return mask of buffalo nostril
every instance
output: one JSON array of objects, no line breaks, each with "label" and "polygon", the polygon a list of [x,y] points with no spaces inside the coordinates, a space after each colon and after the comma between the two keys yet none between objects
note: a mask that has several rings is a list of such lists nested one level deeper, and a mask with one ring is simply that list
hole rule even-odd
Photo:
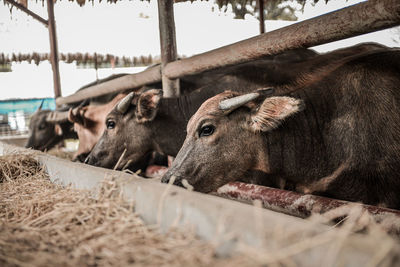
[{"label": "buffalo nostril", "polygon": [[169,183],[170,178],[168,177],[164,177],[166,176],[162,177],[161,182],[164,183]]}]

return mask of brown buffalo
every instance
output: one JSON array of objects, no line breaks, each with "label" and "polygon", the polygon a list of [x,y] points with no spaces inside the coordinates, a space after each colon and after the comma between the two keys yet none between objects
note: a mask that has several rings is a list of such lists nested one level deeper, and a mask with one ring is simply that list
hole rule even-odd
[{"label": "brown buffalo", "polygon": [[241,95],[235,92],[225,92],[207,100],[190,120],[187,126],[187,136],[171,168],[163,178],[163,182],[168,182],[174,175],[176,184],[180,185],[185,178],[197,191],[210,192],[231,181],[242,181],[285,188],[289,185],[298,191],[306,193],[314,193],[347,200],[387,206],[400,209],[400,49],[377,48],[333,62],[311,72],[301,73],[294,82],[284,86],[276,87],[274,96],[266,97],[256,92],[251,94]]}]

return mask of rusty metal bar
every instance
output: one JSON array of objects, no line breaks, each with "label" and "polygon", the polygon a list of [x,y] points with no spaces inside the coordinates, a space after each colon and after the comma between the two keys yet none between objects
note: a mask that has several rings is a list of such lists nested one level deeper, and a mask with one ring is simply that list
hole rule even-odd
[{"label": "rusty metal bar", "polygon": [[395,26],[400,24],[400,1],[396,0],[371,0],[359,4],[301,22],[239,42],[207,52],[167,64],[164,69],[164,73],[171,79],[194,74],[224,66],[246,62],[267,55],[277,54],[287,50],[302,47],[310,47],[351,37],[384,29]]},{"label": "rusty metal bar", "polygon": [[168,63],[177,60],[177,51],[176,40],[175,27],[173,7],[174,1],[172,0],[158,0],[159,27],[160,36],[161,58],[162,84],[163,89],[164,97],[176,97],[180,95],[179,80],[177,79],[170,79],[164,74],[163,69]]},{"label": "rusty metal bar", "polygon": [[22,11],[33,17],[35,19],[43,24],[47,27],[48,27],[48,21],[30,10],[17,2],[12,0],[4,0],[7,2],[16,7]]},{"label": "rusty metal bar", "polygon": [[88,98],[90,98],[112,93],[120,92],[128,89],[132,89],[137,88],[146,84],[158,82],[161,80],[161,69],[159,65],[145,70],[139,73],[135,74],[131,74],[118,78],[99,84],[86,88],[88,89],[81,90],[73,94],[66,97],[61,97],[56,99],[56,104],[59,105],[78,102]]},{"label": "rusty metal bar", "polygon": [[265,32],[265,25],[264,20],[265,22],[264,15],[264,0],[258,0],[257,3],[258,3],[259,15],[260,34],[266,33]]},{"label": "rusty metal bar", "polygon": [[54,15],[54,4],[53,0],[47,0],[48,20],[48,25],[50,44],[50,59],[52,67],[53,74],[54,92],[55,98],[60,97],[61,95],[61,87],[60,80],[59,65],[58,50],[56,30]]},{"label": "rusty metal bar", "polygon": [[[251,202],[254,200],[260,200],[265,208],[272,210],[299,217],[304,218],[308,217],[313,212],[324,213],[342,206],[356,203],[313,195],[305,195],[290,191],[239,182],[233,182],[219,188],[217,192],[218,195],[247,202]],[[396,220],[397,224],[390,225],[391,230],[400,231],[400,210],[391,209],[369,205],[361,204],[356,205],[361,205],[363,209],[368,211],[375,220],[380,221],[389,215]]]},{"label": "rusty metal bar", "polygon": [[[302,47],[309,47],[359,35],[392,27],[400,24],[400,1],[396,0],[371,0],[347,8],[295,24],[220,48],[201,54],[169,63],[163,69],[164,73],[168,78],[173,79],[228,65],[249,61],[267,55],[276,54],[290,49]],[[111,87],[111,82],[87,88],[88,93],[79,92],[75,95],[57,99],[57,104],[71,103],[84,100],[89,95],[92,97],[114,92],[119,92],[132,87],[141,86],[151,82],[157,82],[161,80],[161,73],[158,78],[153,74],[149,80],[149,73],[147,71],[135,74],[134,79],[130,79],[131,85],[119,85],[116,78]]]}]

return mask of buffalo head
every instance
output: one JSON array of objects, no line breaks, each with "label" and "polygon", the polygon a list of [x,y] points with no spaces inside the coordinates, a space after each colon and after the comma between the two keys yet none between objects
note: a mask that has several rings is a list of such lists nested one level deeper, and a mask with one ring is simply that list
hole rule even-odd
[{"label": "buffalo head", "polygon": [[29,138],[25,147],[40,150],[42,151],[50,149],[58,143],[63,140],[64,130],[63,124],[67,122],[67,117],[65,112],[60,112],[48,110],[42,110],[42,104],[38,109],[32,116],[29,124],[30,134]]},{"label": "buffalo head", "polygon": [[86,163],[107,168],[114,168],[120,157],[124,152],[124,155],[118,165],[117,169],[127,168],[140,162],[148,155],[155,150],[153,144],[152,140],[154,132],[149,123],[155,119],[157,112],[159,103],[162,96],[162,90],[152,89],[140,94],[132,92],[120,101],[106,117],[105,122],[105,131],[87,158]]},{"label": "buffalo head", "polygon": [[259,172],[267,174],[270,172],[268,154],[264,133],[275,130],[286,119],[302,109],[303,105],[302,100],[284,96],[265,97],[271,93],[273,89],[265,89],[248,94],[240,95],[235,92],[227,91],[208,99],[191,118],[187,126],[187,135],[184,143],[170,169],[163,177],[162,182],[169,182],[171,177],[175,176],[175,184],[181,185],[183,179],[193,186],[195,191],[210,192],[231,181],[245,180],[249,172]]},{"label": "buffalo head", "polygon": [[112,100],[105,104],[100,105],[96,105],[90,104],[85,106],[81,105],[75,108],[70,108],[68,115],[68,119],[74,126],[74,130],[77,134],[79,139],[79,146],[77,151],[74,156],[74,160],[78,159],[81,161],[83,161],[101,137],[106,127],[104,123],[105,119],[108,114],[114,107],[119,100],[120,100],[127,95],[123,93],[115,96]]}]

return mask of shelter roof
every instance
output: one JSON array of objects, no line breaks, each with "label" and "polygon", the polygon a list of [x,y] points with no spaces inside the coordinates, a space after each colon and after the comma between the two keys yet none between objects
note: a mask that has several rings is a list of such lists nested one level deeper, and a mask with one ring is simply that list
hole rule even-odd
[{"label": "shelter roof", "polygon": [[[297,18],[294,13],[297,10],[289,3],[294,2],[300,4],[303,8],[307,0],[264,0],[264,8],[267,14],[265,19],[269,19],[292,20],[296,20]],[[243,19],[246,14],[254,15],[258,13],[257,8],[257,0],[199,0],[202,1],[214,1],[218,6],[221,10],[226,10],[227,6],[230,5],[234,14],[236,18]],[[67,1],[75,2],[81,6],[89,3],[93,5],[97,2],[105,1],[108,3],[113,4],[118,2],[122,0],[69,0]],[[19,3],[27,7],[28,0],[15,0]],[[175,3],[184,2],[194,2],[197,0],[174,0]],[[314,3],[321,1],[327,2],[331,0],[308,0]],[[31,0],[45,4],[46,0]],[[150,0],[138,0],[144,2],[150,2]],[[5,0],[3,0],[3,3],[6,4]],[[57,0],[53,1],[57,3]],[[12,12],[12,9],[9,10]]]}]

